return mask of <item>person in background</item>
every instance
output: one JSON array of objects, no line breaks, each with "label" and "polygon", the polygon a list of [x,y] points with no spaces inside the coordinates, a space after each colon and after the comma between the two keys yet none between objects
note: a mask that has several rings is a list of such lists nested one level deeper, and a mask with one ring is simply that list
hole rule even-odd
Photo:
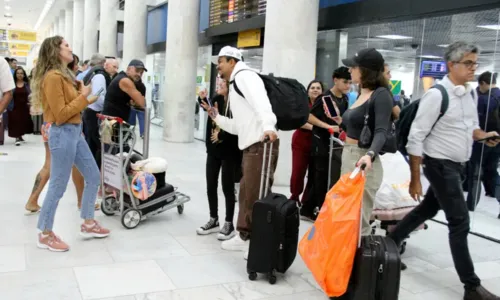
[{"label": "person in background", "polygon": [[102,114],[110,116],[119,117],[125,120],[129,120],[131,112],[131,99],[135,106],[142,108],[146,107],[145,97],[137,88],[137,84],[141,79],[143,75],[147,70],[142,61],[135,59],[129,63],[126,71],[119,72],[112,81],[108,88],[105,99]]},{"label": "person in background", "polygon": [[401,90],[400,97],[400,102],[402,102],[402,106],[403,108],[409,105],[410,103],[410,99],[409,97],[405,95],[405,91],[403,90]]},{"label": "person in background", "polygon": [[[207,194],[209,205],[210,218],[207,223],[196,230],[198,235],[205,235],[213,233],[217,233],[218,240],[223,241],[231,239],[237,234],[233,222],[235,209],[236,195],[234,191],[236,170],[241,151],[238,148],[238,137],[228,133],[221,129],[217,125],[210,117],[207,121],[206,132],[206,146],[207,150],[206,171],[206,176]],[[199,95],[198,102],[205,107],[210,103],[218,108],[225,117],[233,117],[229,107],[228,92],[229,94],[229,84],[224,80],[220,80],[217,90],[217,95],[211,99],[207,99],[207,94],[206,90],[202,90]],[[222,169],[222,188],[225,198],[225,204],[226,210],[224,226],[220,227],[218,213],[218,180]]]},{"label": "person in background", "polygon": [[[71,70],[75,75],[79,69],[79,63],[80,61],[79,57],[75,54],[73,54],[73,60],[72,62],[68,64],[68,69]],[[33,70],[32,71],[33,73]]]},{"label": "person in background", "polygon": [[83,221],[80,228],[80,235],[89,238],[103,238],[109,235],[110,231],[101,226],[94,218],[94,207],[100,180],[99,170],[85,140],[82,135],[81,126],[81,112],[90,104],[97,100],[98,96],[91,96],[91,86],[86,86],[81,82],[75,83],[74,75],[66,66],[73,61],[72,50],[66,41],[60,36],[55,36],[44,40],[40,48],[37,69],[34,75],[32,103],[35,106],[43,106],[44,112],[45,130],[48,136],[48,144],[51,155],[51,179],[38,222],[39,234],[37,244],[39,248],[57,252],[69,251],[69,246],[53,232],[53,224],[58,204],[66,189],[74,163],[85,178],[85,186],[83,194],[81,217]]},{"label": "person in background", "polygon": [[10,68],[13,75],[14,75],[14,74],[18,67],[18,61],[14,58],[10,58],[9,61]]},{"label": "person in background", "polygon": [[[224,46],[219,53],[217,61],[217,67],[221,78],[229,82],[233,81],[233,88],[236,83],[241,95],[234,89],[230,89],[229,95],[231,110],[234,118],[228,118],[220,114],[217,108],[206,105],[203,107],[208,111],[210,116],[223,131],[238,136],[238,144],[243,153],[242,167],[243,173],[240,186],[239,201],[240,206],[237,225],[238,234],[221,244],[222,249],[229,251],[243,251],[245,260],[248,256],[248,249],[251,236],[253,204],[259,199],[259,190],[262,172],[262,161],[271,153],[269,176],[269,191],[272,187],[279,154],[279,141],[276,128],[277,119],[273,111],[263,82],[256,72],[251,69],[244,63],[241,51],[235,47]],[[264,153],[265,141],[273,143],[272,154],[268,147],[268,153]]]},{"label": "person in background", "polygon": [[[48,144],[48,133],[46,129],[46,125],[42,125],[41,132],[45,150],[45,159],[44,164],[36,176],[34,185],[33,186],[31,194],[25,206],[26,214],[29,215],[34,214],[39,212],[41,208],[38,204],[39,197],[50,178],[51,159],[51,155]],[[72,173],[72,180],[75,187],[77,198],[77,206],[79,210],[81,210],[83,193],[85,184],[84,179],[77,167],[73,165],[71,175]],[[77,55],[73,54],[73,59],[72,63],[68,64],[68,69],[75,73],[78,68],[78,63],[79,59]],[[31,105],[32,110],[35,110],[43,112],[42,108]],[[95,210],[99,210],[100,206],[97,202],[95,205]]]},{"label": "person in background", "polygon": [[[308,122],[299,129],[294,132],[292,138],[292,172],[290,180],[290,199],[294,200],[301,204],[299,197],[303,192],[302,204],[307,197],[307,194],[314,181],[314,169],[311,158],[312,136],[313,125]],[[309,108],[311,109],[314,103],[319,96],[323,94],[324,90],[323,83],[317,80],[313,80],[309,84],[307,88],[309,99]],[[309,168],[308,178],[305,191],[304,188],[304,179]]]},{"label": "person in background", "polygon": [[[455,42],[446,49],[444,57],[447,65],[448,74],[443,79],[440,84],[446,88],[449,98],[449,108],[438,121],[443,94],[437,89],[431,89],[421,98],[418,111],[412,124],[406,148],[410,156],[411,179],[409,193],[417,202],[423,194],[421,180],[421,166],[424,165],[423,171],[430,185],[424,198],[396,227],[389,235],[398,245],[419,226],[436,215],[441,208],[445,213],[449,231],[448,237],[452,256],[457,273],[465,289],[463,300],[500,300],[500,297],[494,295],[483,287],[479,278],[475,272],[467,241],[470,228],[470,217],[462,188],[462,180],[464,173],[464,165],[470,158],[474,141],[498,136],[497,132],[485,132],[479,127],[476,93],[468,82],[473,81],[478,65],[479,50],[477,46],[463,42]],[[486,145],[493,146],[498,145],[498,140],[491,140]]]},{"label": "person in background", "polygon": [[[497,171],[500,157],[500,146],[490,147],[484,147],[484,143],[475,142],[473,146],[472,154],[467,166],[467,178],[468,188],[467,203],[469,211],[474,211],[479,202],[481,194],[481,180],[484,185],[486,196],[496,198],[500,204],[500,187],[498,169]],[[497,75],[490,72],[484,72],[479,76],[477,89],[478,97],[478,103],[477,108],[480,128],[484,131],[493,131],[500,132],[500,118],[499,114],[500,106],[500,90],[496,86]],[[498,217],[500,220],[500,211]]]},{"label": "person in background", "polygon": [[[314,180],[307,180],[312,183],[304,200],[300,213],[302,219],[309,221],[315,220],[324,200],[329,187],[335,184],[340,177],[341,167],[341,156],[342,150],[340,145],[334,144],[334,149],[332,149],[331,182],[328,182],[329,152],[330,154],[330,129],[335,130],[335,137],[339,138],[339,125],[342,121],[342,116],[348,108],[348,100],[347,93],[349,93],[351,86],[351,76],[346,67],[340,67],[334,71],[332,76],[334,84],[332,88],[327,91],[318,98],[312,106],[309,121],[313,126],[312,131],[312,136],[311,163],[314,168],[313,173]],[[336,111],[333,119],[329,118],[327,113],[327,109],[322,101],[332,101],[336,107]]]},{"label": "person in background", "polygon": [[89,66],[89,60],[85,60],[76,72],[76,78],[77,80],[81,80],[84,78],[80,74],[88,70]]},{"label": "person in background", "polygon": [[111,78],[112,80],[118,73],[119,63],[117,59],[115,58],[113,58],[107,57],[104,66],[104,68],[106,72]]},{"label": "person in background", "polygon": [[110,74],[105,71],[104,66],[106,59],[102,54],[93,54],[89,63],[90,68],[79,75],[83,77],[83,83],[91,83],[93,95],[97,95],[101,90],[98,100],[94,103],[89,105],[84,111],[82,116],[85,139],[93,156],[100,167],[98,157],[97,157],[101,144],[99,138],[100,137],[99,130],[99,122],[97,116],[103,109],[107,88],[111,82]]},{"label": "person in background", "polygon": [[29,80],[25,71],[22,67],[17,67],[17,68],[13,76],[16,83],[16,87],[13,91],[13,100],[11,103],[11,108],[8,113],[10,122],[8,130],[9,137],[14,138],[16,146],[20,146],[22,142],[25,142],[22,135],[33,133],[33,122],[30,113],[29,96],[31,92]]},{"label": "person in background", "polygon": [[9,66],[7,58],[2,60],[0,57],[0,145],[4,145],[4,137],[5,125],[6,119],[3,118],[8,114],[1,114],[6,110],[10,103],[12,99],[12,91],[15,87],[15,83]]},{"label": "person in background", "polygon": [[[393,96],[393,105],[392,114],[393,120],[395,120],[399,119],[400,111],[401,113],[401,108],[399,102],[402,100],[397,101]],[[384,67],[384,76],[388,83],[390,81],[392,77],[391,70],[388,64],[385,64]]]}]

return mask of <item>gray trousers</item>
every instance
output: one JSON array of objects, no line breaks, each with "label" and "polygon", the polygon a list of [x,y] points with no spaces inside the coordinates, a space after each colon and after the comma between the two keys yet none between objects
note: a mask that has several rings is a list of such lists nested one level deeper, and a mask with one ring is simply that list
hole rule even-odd
[{"label": "gray trousers", "polygon": [[[370,219],[372,214],[376,194],[381,185],[383,178],[383,168],[378,156],[372,164],[372,169],[366,172],[366,180],[364,190],[362,208],[362,235],[370,235],[371,233]],[[342,164],[341,171],[342,175],[352,172],[354,170],[359,159],[367,153],[367,149],[360,149],[357,145],[345,144],[342,156]]]}]

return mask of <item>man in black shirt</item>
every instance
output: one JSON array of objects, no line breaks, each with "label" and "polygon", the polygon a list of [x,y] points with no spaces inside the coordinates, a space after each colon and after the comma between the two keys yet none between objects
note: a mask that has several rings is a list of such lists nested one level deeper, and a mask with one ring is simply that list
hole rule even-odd
[{"label": "man in black shirt", "polygon": [[[315,208],[321,208],[328,189],[336,183],[340,177],[342,149],[340,145],[334,145],[332,156],[331,182],[328,183],[328,163],[330,147],[330,133],[321,123],[335,126],[336,131],[335,136],[338,137],[338,126],[341,122],[341,117],[348,108],[349,103],[347,93],[349,93],[351,86],[351,76],[347,67],[340,67],[334,71],[333,76],[334,86],[329,90],[318,98],[311,109],[311,116],[309,121],[313,126],[312,132],[313,136],[312,139],[311,162],[309,172],[314,172],[314,181],[301,210],[301,214],[302,218],[315,220],[316,217]],[[337,112],[337,116],[333,118],[335,121],[328,117],[325,111],[324,101],[333,101],[336,107]]]},{"label": "man in black shirt", "polygon": [[129,121],[131,106],[131,99],[135,105],[141,108],[145,107],[145,97],[137,90],[136,83],[140,81],[144,71],[148,72],[142,61],[133,59],[130,63],[126,71],[118,73],[111,83],[107,91],[102,114],[112,116],[119,117],[126,121]]}]

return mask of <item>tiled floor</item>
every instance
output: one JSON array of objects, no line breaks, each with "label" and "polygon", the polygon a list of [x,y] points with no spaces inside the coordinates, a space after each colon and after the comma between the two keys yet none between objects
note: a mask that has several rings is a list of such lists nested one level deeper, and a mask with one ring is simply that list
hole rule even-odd
[{"label": "tiled floor", "polygon": [[[231,300],[317,300],[327,299],[319,289],[299,256],[284,278],[280,278],[275,286],[271,286],[264,280],[250,282],[247,278],[242,253],[229,253],[223,251],[214,236],[204,237],[196,236],[195,229],[207,220],[207,206],[205,193],[204,166],[205,153],[204,144],[200,142],[189,144],[169,144],[160,140],[161,132],[155,128],[152,135],[151,156],[160,156],[168,159],[169,165],[167,180],[192,197],[192,201],[186,204],[184,215],[179,215],[175,209],[149,219],[133,230],[124,230],[118,217],[105,217],[100,211],[96,217],[113,230],[112,235],[106,240],[82,241],[77,233],[80,222],[76,204],[75,192],[71,183],[60,204],[54,228],[73,247],[68,253],[53,253],[37,249],[35,244],[37,216],[24,216],[23,206],[30,193],[35,175],[43,162],[44,150],[39,137],[27,137],[28,143],[16,148],[10,140],[0,151],[9,153],[0,157],[0,218],[3,222],[0,233],[0,300],[15,300],[63,299],[72,300],[88,299],[141,300],[208,300],[212,299]],[[447,240],[447,229],[430,221],[428,231],[415,234],[408,241],[408,249],[404,257],[410,268],[402,275],[400,300],[461,300],[462,287],[454,271]],[[483,279],[486,286],[500,295],[500,245],[470,236],[471,249],[478,273]],[[304,223],[300,226],[302,235],[310,224]],[[276,188],[283,193],[288,188]],[[499,233],[498,227],[492,231]]]}]

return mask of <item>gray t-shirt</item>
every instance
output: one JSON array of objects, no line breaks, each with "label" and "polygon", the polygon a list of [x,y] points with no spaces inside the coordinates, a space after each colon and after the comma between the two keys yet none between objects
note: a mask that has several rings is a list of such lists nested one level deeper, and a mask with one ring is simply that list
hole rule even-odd
[{"label": "gray t-shirt", "polygon": [[363,104],[357,107],[349,109],[343,114],[342,128],[346,133],[348,137],[359,141],[364,126],[366,110],[368,105],[370,105],[368,112],[369,112],[368,125],[372,132],[373,139],[370,147],[367,151],[372,151],[376,154],[379,154],[387,139],[387,132],[391,125],[391,121],[393,104],[393,97],[389,90],[385,88],[380,88],[374,91],[370,99]]}]

